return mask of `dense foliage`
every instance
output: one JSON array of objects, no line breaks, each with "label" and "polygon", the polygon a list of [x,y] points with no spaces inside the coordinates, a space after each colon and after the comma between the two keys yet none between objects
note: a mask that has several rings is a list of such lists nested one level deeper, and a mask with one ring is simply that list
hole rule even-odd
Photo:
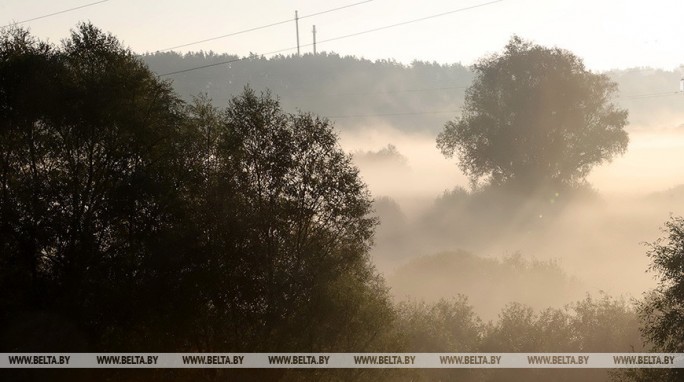
[{"label": "dense foliage", "polygon": [[468,88],[462,113],[456,120],[447,123],[437,139],[438,146],[446,156],[457,155],[460,168],[476,183],[481,179],[496,185],[509,184],[526,189],[536,189],[542,186],[563,186],[581,184],[593,167],[627,150],[628,135],[623,129],[626,124],[627,112],[610,103],[618,87],[605,75],[594,74],[587,70],[580,59],[571,53],[557,48],[545,48],[514,37],[505,48],[504,52],[484,59],[474,65],[476,76],[473,84]]},{"label": "dense foliage", "polygon": [[384,286],[367,257],[376,221],[371,216],[371,199],[349,157],[341,151],[329,121],[304,113],[286,114],[270,94],[258,95],[247,89],[220,111],[201,98],[188,106],[177,99],[168,83],[161,81],[112,36],[84,23],[59,47],[40,42],[18,28],[4,34],[0,42],[0,169],[0,319],[2,351],[354,351],[370,351],[387,338],[380,330],[394,319]]},{"label": "dense foliage", "polygon": [[[648,255],[652,262],[650,270],[656,274],[659,284],[654,290],[650,292],[640,304],[639,311],[643,324],[642,330],[644,336],[653,346],[656,351],[670,353],[684,353],[684,217],[672,217],[665,224],[662,230],[665,235],[654,242],[648,244],[649,248]],[[621,380],[630,381],[647,381],[651,380],[672,381],[680,381],[684,376],[680,368],[662,370],[634,370],[621,374]]]},{"label": "dense foliage", "polygon": [[[362,127],[387,121],[397,128],[408,131],[424,131],[437,132],[446,116],[457,110],[462,103],[464,89],[472,82],[473,73],[461,64],[444,64],[416,61],[408,66],[391,60],[372,61],[351,56],[343,56],[330,52],[286,56],[278,55],[268,58],[256,55],[246,57],[210,52],[194,52],[183,54],[172,52],[157,52],[142,55],[141,59],[155,72],[167,79],[172,79],[174,88],[186,100],[201,92],[206,92],[216,105],[222,105],[248,85],[257,90],[269,89],[280,96],[284,110],[293,111],[304,109],[335,120],[338,126],[346,128]],[[165,76],[165,74],[205,66],[206,68]]]}]

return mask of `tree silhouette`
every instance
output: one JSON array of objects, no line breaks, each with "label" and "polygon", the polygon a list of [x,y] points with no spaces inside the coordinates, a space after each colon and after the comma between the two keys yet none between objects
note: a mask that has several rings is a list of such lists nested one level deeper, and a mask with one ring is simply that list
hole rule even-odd
[{"label": "tree silhouette", "polygon": [[457,155],[462,170],[476,183],[483,178],[495,185],[510,184],[528,189],[546,185],[575,185],[584,181],[591,168],[625,151],[628,141],[627,133],[623,130],[628,113],[609,102],[617,87],[607,76],[594,74],[586,70],[581,60],[571,53],[557,48],[546,48],[513,37],[502,53],[483,59],[473,66],[477,76],[467,92],[462,116],[447,123],[437,139],[438,146],[446,156]]},{"label": "tree silhouette", "polygon": [[89,24],[83,24],[59,47],[39,42],[21,29],[10,30],[0,38],[0,185],[0,345],[4,351],[368,351],[393,341],[384,328],[395,318],[383,282],[371,266],[368,253],[376,222],[371,216],[371,198],[349,156],[340,149],[330,121],[306,113],[286,114],[271,94],[257,95],[248,88],[220,111],[202,97],[188,105],[178,100],[167,82],[161,81],[114,38]]},{"label": "tree silhouette", "polygon": [[365,348],[375,342],[366,340],[379,334],[383,322],[391,321],[392,314],[382,282],[369,265],[368,250],[376,221],[370,217],[371,199],[348,155],[344,154],[329,122],[307,113],[287,114],[282,111],[277,100],[267,93],[258,95],[248,88],[223,110],[216,109],[206,100],[199,100],[192,107],[194,116],[201,121],[193,123],[209,146],[199,161],[203,169],[202,191],[193,210],[198,211],[195,224],[202,232],[200,243],[213,265],[207,270],[216,284],[209,288],[207,304],[215,307],[210,321],[229,323],[222,327],[231,329],[217,337],[216,347],[248,351],[306,351]]},{"label": "tree silhouette", "polygon": [[[653,260],[649,270],[656,273],[659,281],[658,286],[640,303],[639,310],[643,324],[642,333],[656,351],[678,353],[684,351],[684,323],[682,319],[684,315],[683,305],[684,299],[684,279],[682,271],[684,267],[684,217],[672,217],[665,224],[662,230],[665,235],[649,245],[648,256]],[[650,380],[677,381],[682,380],[682,372],[676,368],[662,370],[631,370],[621,375],[621,380],[632,381],[646,381]]]},{"label": "tree silhouette", "polygon": [[684,326],[682,322],[683,313],[682,309],[684,280],[682,273],[684,266],[684,217],[672,217],[664,226],[663,231],[666,236],[650,244],[648,254],[652,261],[650,270],[657,273],[659,281],[659,285],[647,299],[641,307],[641,312],[645,319],[645,335],[660,349],[667,352],[684,352]]},{"label": "tree silhouette", "polygon": [[2,318],[9,333],[13,324],[26,325],[27,319],[14,313],[23,312],[36,321],[26,338],[34,338],[35,342],[19,337],[21,343],[9,345],[28,350],[36,346],[67,346],[63,338],[50,343],[48,334],[40,329],[53,315],[73,327],[84,344],[102,344],[109,341],[102,337],[118,338],[115,328],[128,330],[148,319],[148,294],[158,275],[146,264],[153,259],[150,249],[160,237],[154,235],[173,222],[171,211],[166,207],[177,197],[173,192],[175,158],[181,157],[173,144],[180,127],[179,103],[167,84],[158,81],[129,51],[122,49],[114,37],[104,34],[89,24],[81,24],[61,49],[36,41],[23,30],[15,30],[2,36],[1,86],[2,182],[1,223],[2,229],[3,295],[12,294]]}]

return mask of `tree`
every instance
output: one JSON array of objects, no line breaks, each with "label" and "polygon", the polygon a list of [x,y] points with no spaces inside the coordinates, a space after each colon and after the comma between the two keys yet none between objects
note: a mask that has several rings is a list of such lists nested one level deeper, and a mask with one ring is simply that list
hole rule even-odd
[{"label": "tree", "polygon": [[[199,307],[198,326],[210,329],[198,335],[193,349],[201,351],[268,352],[302,352],[381,351],[386,346],[396,346],[396,335],[387,329],[395,318],[383,281],[371,265],[368,252],[377,219],[371,217],[371,199],[348,155],[341,150],[331,122],[307,113],[290,114],[283,112],[277,99],[267,93],[258,94],[247,87],[242,94],[233,98],[223,110],[213,107],[209,99],[200,97],[189,108],[190,140],[194,146],[193,171],[195,178],[190,185],[191,214],[182,231],[192,234],[198,265],[192,277],[202,288]],[[303,378],[322,379],[321,372],[274,370],[256,379]],[[346,374],[358,371],[327,371],[325,375]],[[361,379],[364,375],[354,375],[352,379]]]},{"label": "tree", "polygon": [[[649,270],[657,274],[658,286],[640,303],[639,310],[642,321],[642,333],[645,338],[656,351],[674,353],[684,352],[684,229],[684,217],[671,217],[662,230],[666,235],[649,244],[649,250],[647,254],[652,262]],[[641,381],[654,380],[654,375],[658,380],[681,381],[683,376],[681,369],[674,368],[657,372],[651,371],[634,370],[622,376],[624,380],[630,380]]]},{"label": "tree", "polygon": [[628,113],[609,102],[617,89],[616,84],[610,81],[607,76],[592,73],[585,68],[581,60],[570,52],[557,48],[547,48],[513,37],[501,54],[496,54],[481,60],[473,67],[476,74],[475,82],[468,88],[461,117],[447,123],[437,139],[438,146],[446,157],[458,156],[460,167],[471,179],[474,184],[483,179],[494,185],[510,184],[529,189],[547,185],[556,186],[572,186],[583,182],[592,167],[626,151],[628,137],[624,129]]},{"label": "tree", "polygon": [[[160,264],[170,258],[157,249],[161,236],[177,217],[171,207],[177,198],[173,185],[182,154],[175,143],[182,127],[179,102],[167,84],[160,81],[112,36],[103,33],[90,24],[81,24],[60,48],[37,41],[24,30],[16,29],[4,33],[0,39],[0,142],[2,146],[0,219],[2,251],[2,321],[10,348],[30,351],[69,344],[81,350],[93,347],[105,350],[113,349],[136,338],[122,334],[150,327],[164,309],[149,309],[149,301],[159,297],[149,294],[154,290],[165,290]],[[49,322],[57,320],[74,329],[72,333],[56,332]],[[176,336],[161,335],[148,343]]]},{"label": "tree", "polygon": [[[194,223],[202,232],[200,243],[213,265],[211,269],[223,272],[210,278],[218,283],[208,293],[208,304],[215,306],[213,321],[227,321],[231,330],[218,337],[214,348],[250,351],[305,351],[365,348],[374,341],[366,341],[378,334],[381,322],[392,321],[383,284],[370,265],[368,254],[376,220],[370,216],[372,203],[368,192],[351,160],[338,146],[337,138],[329,121],[306,113],[288,114],[282,111],[278,101],[268,93],[258,95],[248,88],[241,95],[232,99],[224,110],[214,109],[207,99],[193,105],[193,114],[201,121],[192,125],[202,127],[198,135],[204,135],[210,149],[202,150],[203,182],[194,210],[199,212]],[[349,336],[350,331],[367,335]]]},{"label": "tree", "polygon": [[684,217],[672,217],[665,225],[663,229],[665,236],[649,244],[648,256],[652,261],[650,271],[657,273],[659,283],[657,288],[652,292],[641,306],[641,312],[645,322],[644,334],[658,349],[667,352],[684,352],[684,346],[684,304],[684,253]]},{"label": "tree", "polygon": [[[460,295],[447,299],[441,299],[437,302],[428,304],[421,301],[404,301],[399,303],[397,307],[399,318],[395,329],[403,335],[407,351],[414,352],[436,353],[443,352],[473,353],[479,351],[484,325],[475,313],[465,296]],[[404,370],[402,380],[413,381],[455,380],[462,381],[484,380],[477,371],[453,369],[418,369],[416,370]]]},{"label": "tree", "polygon": [[249,89],[220,111],[201,98],[189,106],[177,100],[168,83],[162,82],[113,37],[83,23],[60,48],[34,40],[27,32],[16,28],[0,37],[0,322],[0,342],[4,351],[331,351],[379,349],[394,314],[381,278],[371,265],[368,253],[375,227],[370,196],[350,158],[340,148],[330,121],[306,113],[286,114],[270,94],[259,96]]}]

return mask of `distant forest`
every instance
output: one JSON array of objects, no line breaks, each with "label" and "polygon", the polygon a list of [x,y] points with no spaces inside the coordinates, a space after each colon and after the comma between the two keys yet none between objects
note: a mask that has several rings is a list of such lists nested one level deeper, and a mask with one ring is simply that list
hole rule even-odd
[{"label": "distant forest", "polygon": [[[459,112],[463,104],[465,89],[471,85],[474,75],[468,67],[459,63],[445,64],[417,61],[407,65],[391,60],[370,61],[366,59],[329,53],[284,56],[280,55],[271,58],[255,55],[242,59],[236,55],[201,52],[182,54],[174,52],[158,52],[141,55],[141,59],[156,73],[162,75],[162,79],[171,80],[175,91],[187,100],[201,93],[207,94],[217,106],[224,106],[230,98],[239,94],[247,84],[256,91],[269,90],[279,98],[285,111],[306,110],[332,119],[339,128],[362,128],[372,123],[386,124],[405,131],[439,132],[447,120],[453,119]],[[618,104],[630,112],[629,121],[632,126],[647,128],[664,127],[658,118],[680,113],[683,95],[678,93],[681,75],[678,70],[669,71],[647,68],[635,68],[605,73],[620,86]],[[173,75],[165,74],[208,65],[216,65]]]}]

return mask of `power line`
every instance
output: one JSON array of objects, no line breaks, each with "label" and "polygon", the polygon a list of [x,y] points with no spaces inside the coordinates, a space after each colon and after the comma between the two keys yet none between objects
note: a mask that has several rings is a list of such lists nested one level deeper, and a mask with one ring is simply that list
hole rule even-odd
[{"label": "power line", "polygon": [[[160,50],[161,52],[198,44],[229,37],[254,31],[264,29],[294,21],[295,19],[290,18],[290,19],[280,21],[231,33],[219,36],[209,38],[167,48]],[[372,0],[363,1],[323,11],[298,17],[300,20],[348,8],[371,2]]]},{"label": "power line", "polygon": [[[363,95],[386,94],[408,93],[413,92],[428,92],[446,90],[461,90],[466,89],[471,85],[462,85],[458,86],[437,87],[425,88],[400,89],[392,90],[360,92],[338,93],[328,93],[310,92],[302,94],[295,94],[290,97],[297,98],[328,96],[356,96]],[[651,93],[628,95],[618,97],[618,99],[634,99],[660,97],[678,95],[684,95],[684,92],[680,91],[666,91],[668,92]]]},{"label": "power line", "polygon": [[351,4],[344,6],[315,13],[306,15],[299,18],[302,19],[312,17],[328,13],[347,8],[359,5],[370,2],[374,1],[372,0],[365,0],[367,1],[363,1],[356,3]]},{"label": "power line", "polygon": [[[365,95],[388,94],[408,93],[415,92],[428,92],[448,90],[459,90],[466,89],[468,86],[451,86],[447,87],[423,88],[406,89],[402,89],[379,91],[358,92],[338,93],[328,93],[313,91],[307,91],[302,94],[292,94],[287,97],[295,99],[308,98],[333,97],[346,96],[361,96]],[[215,97],[209,97],[215,101],[220,101],[229,99],[233,97],[233,95],[225,95],[227,96]],[[291,89],[296,91],[298,89]]]},{"label": "power line", "polygon": [[16,25],[25,23],[45,18],[61,14],[80,9],[84,8],[103,3],[110,0],[103,0],[95,2],[76,7],[64,10],[49,14],[17,22],[12,23],[5,25],[0,28],[5,28],[12,25]]},{"label": "power line", "polygon": [[[331,119],[358,118],[381,117],[398,116],[420,115],[433,114],[437,114],[458,113],[458,110],[440,110],[436,111],[427,111],[407,112],[367,114],[340,115],[326,116],[326,117]],[[644,94],[624,97],[622,98],[638,99],[667,96],[684,94],[678,90],[677,92],[670,92],[656,93]],[[424,89],[426,91],[433,89]],[[433,88],[437,90],[441,88]],[[373,93],[365,93],[369,95]]]},{"label": "power line", "polygon": [[489,2],[441,13],[420,18],[393,24],[372,29],[341,36],[332,38],[318,42],[319,44],[322,43],[329,42],[365,34],[409,24],[439,17],[452,14],[470,10],[490,5],[505,1],[503,0],[495,0]]},{"label": "power line", "polygon": [[619,98],[626,99],[639,99],[650,98],[661,97],[677,95],[684,94],[680,91],[671,91],[667,92],[655,93],[640,94],[621,97]]},{"label": "power line", "polygon": [[[428,92],[448,90],[461,90],[466,89],[470,86],[462,85],[458,86],[435,87],[427,88],[415,88],[376,91],[337,93],[330,93],[311,91],[305,91],[299,94],[292,94],[288,96],[291,98],[311,98],[349,96],[358,96],[382,94],[393,94],[419,92]],[[333,116],[337,118],[370,117],[375,116],[414,115],[415,114],[430,114],[452,112],[456,111],[428,111],[426,112],[413,112],[399,113],[377,114],[367,114],[353,115]],[[618,99],[636,99],[669,96],[683,94],[681,91],[674,92],[671,91],[667,92],[654,93],[631,95],[618,97]],[[232,96],[213,98],[215,100],[231,98]],[[291,89],[296,91],[298,89]]]},{"label": "power line", "polygon": [[426,92],[446,90],[460,90],[465,89],[469,86],[450,86],[448,87],[424,88],[406,89],[402,89],[379,91],[358,92],[340,93],[325,93],[311,92],[297,95],[297,94],[291,96],[294,98],[306,98],[310,97],[331,96],[358,96],[363,95],[386,94],[408,93],[415,92]]},{"label": "power line", "polygon": [[[458,110],[437,110],[433,111],[400,112],[392,113],[379,113],[361,114],[339,115],[331,115],[325,117],[332,119],[361,118],[380,117],[407,116],[414,115],[445,114],[458,113]],[[668,96],[684,94],[684,92],[678,91],[674,92],[670,91],[671,92],[652,93],[627,96],[620,98],[637,99]],[[374,92],[360,93],[355,93],[355,95],[386,93],[398,93],[408,91],[428,91],[446,89],[463,89],[467,87],[447,87],[443,88],[410,89],[400,91]]]},{"label": "power line", "polygon": [[196,41],[163,49],[159,50],[161,52],[167,51],[179,48],[185,47],[202,43],[215,40],[237,35],[246,33],[275,26],[287,23],[292,21],[294,19],[289,19],[281,21],[261,26],[235,32],[228,34],[223,35]]},{"label": "power line", "polygon": [[[350,114],[342,115],[325,115],[326,118],[333,119],[371,118],[372,117],[397,117],[417,115],[451,114],[461,112],[458,110],[433,110],[431,111],[399,112],[383,113]],[[318,96],[341,95],[361,95],[384,94],[391,94],[407,92],[422,92],[455,89],[464,89],[468,87],[464,86],[459,86],[457,87],[446,87],[428,88],[408,89],[387,91],[348,93],[335,93],[331,94],[323,93],[310,93]],[[633,98],[637,99],[641,98],[658,97],[682,94],[684,93],[677,91],[679,92],[667,92],[643,94],[621,97],[622,98]],[[299,98],[295,94],[294,98]]]},{"label": "power line", "polygon": [[[228,64],[245,60],[249,59],[251,57],[242,57],[244,58],[239,58],[205,65],[194,67],[162,74],[158,75],[161,77],[174,75],[201,69],[212,67]],[[287,50],[291,50],[291,48]]]},{"label": "power line", "polygon": [[[458,113],[458,110],[439,110],[435,111],[427,111],[407,112],[367,114],[338,115],[327,116],[327,118],[334,119],[359,118],[381,117],[404,116],[416,115],[439,114],[445,114]],[[634,98],[636,99],[663,96],[682,94],[682,92],[677,92],[675,93],[670,92],[666,93],[657,93],[640,96]]]},{"label": "power line", "polygon": [[367,114],[344,115],[330,116],[325,116],[328,118],[334,118],[338,119],[347,118],[362,118],[375,117],[398,116],[420,115],[433,114],[446,114],[457,113],[457,110],[439,110],[435,111],[428,111],[406,112],[389,113]]},{"label": "power line", "polygon": [[[429,88],[424,88],[402,89],[379,91],[358,92],[340,93],[325,93],[311,92],[297,95],[296,93],[290,97],[297,98],[315,97],[326,96],[358,96],[363,95],[386,94],[408,93],[413,92],[428,92],[446,90],[460,90],[467,89],[469,85],[462,85],[460,86],[437,87]],[[678,95],[684,94],[682,91],[670,91],[666,92],[652,93],[629,95],[618,97],[618,99],[635,99],[659,97]]]},{"label": "power line", "polygon": [[[470,10],[502,2],[505,0],[495,0],[489,2],[445,12],[403,22],[384,26],[350,34],[336,37],[316,42],[319,44],[357,36],[382,30],[405,25],[426,20],[451,14]],[[228,64],[248,59],[249,57],[245,57],[236,59],[209,64],[161,74],[158,76],[169,76],[206,68]],[[291,47],[261,54],[262,56],[266,55],[277,54],[295,49],[298,47]],[[305,44],[304,47],[314,45],[312,44]]]}]

